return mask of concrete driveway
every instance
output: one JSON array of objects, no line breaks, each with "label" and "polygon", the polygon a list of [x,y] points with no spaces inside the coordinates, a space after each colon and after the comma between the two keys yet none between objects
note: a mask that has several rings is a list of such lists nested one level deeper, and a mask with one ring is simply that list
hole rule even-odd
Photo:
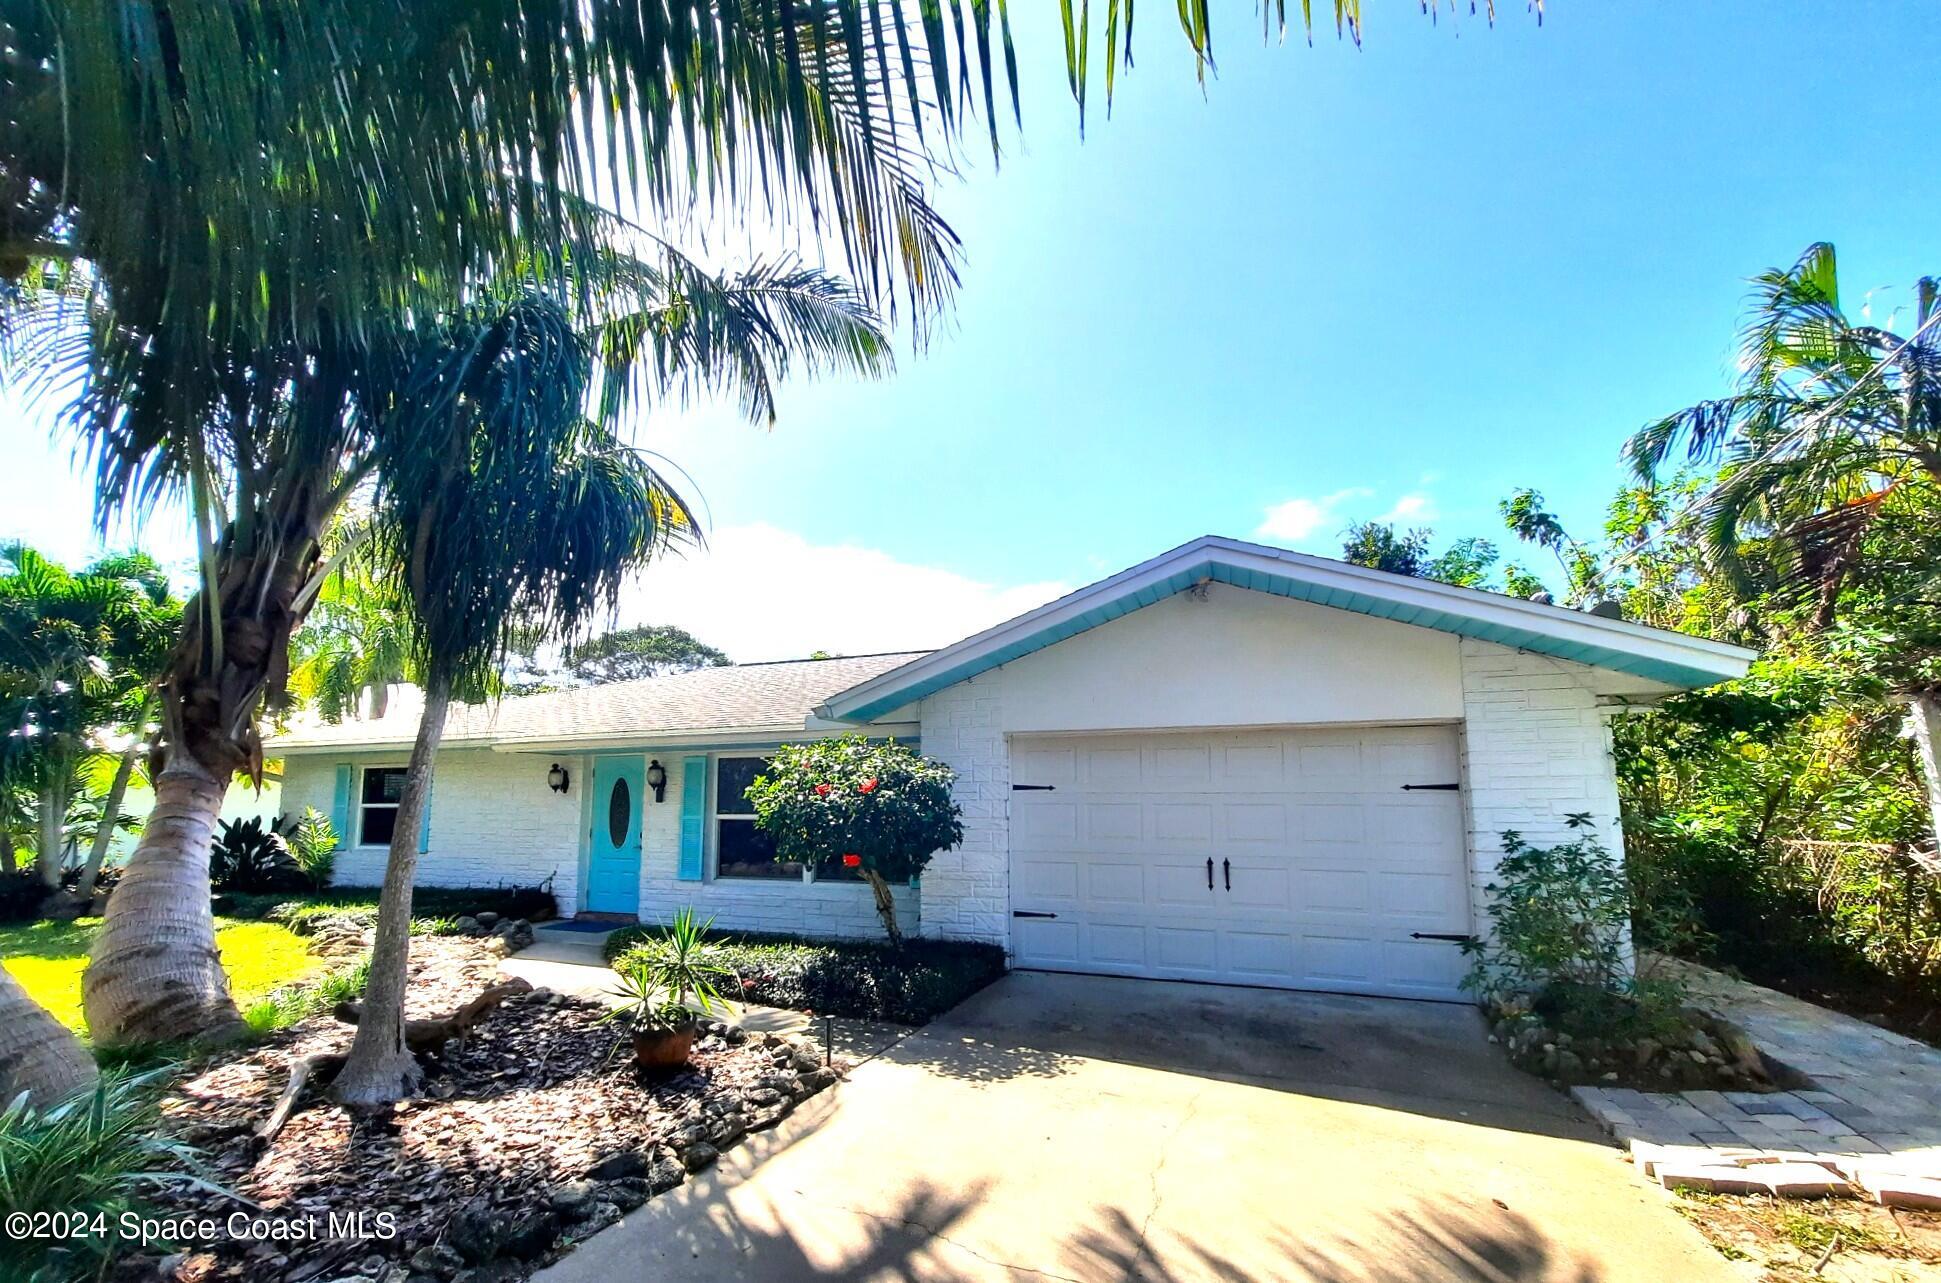
[{"label": "concrete driveway", "polygon": [[865,1065],[778,1128],[730,1154],[721,1169],[651,1202],[538,1277],[548,1283],[625,1283],[632,1280],[1302,1280],[1318,1283],[1725,1281],[1739,1277],[1599,1139],[1568,1101],[1512,1070],[1486,1042],[1479,1016],[1469,1007],[1017,972]]}]

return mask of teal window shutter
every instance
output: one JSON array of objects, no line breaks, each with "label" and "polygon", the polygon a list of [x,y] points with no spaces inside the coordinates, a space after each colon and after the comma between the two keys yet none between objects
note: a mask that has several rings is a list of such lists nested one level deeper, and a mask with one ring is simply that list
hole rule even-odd
[{"label": "teal window shutter", "polygon": [[418,848],[420,855],[428,851],[431,826],[434,781],[428,779],[422,814]]},{"label": "teal window shutter", "polygon": [[338,763],[335,768],[335,784],[332,817],[332,822],[337,832],[340,847],[348,847],[356,843],[350,828],[353,767],[350,763]]},{"label": "teal window shutter", "polygon": [[705,827],[707,806],[707,777],[708,759],[703,756],[690,756],[683,759],[682,796],[680,826],[680,847],[676,878],[685,881],[699,881],[703,879]]}]

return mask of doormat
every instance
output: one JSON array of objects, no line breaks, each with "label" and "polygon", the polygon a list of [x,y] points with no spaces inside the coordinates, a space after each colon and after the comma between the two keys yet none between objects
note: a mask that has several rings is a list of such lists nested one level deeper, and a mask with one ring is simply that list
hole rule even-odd
[{"label": "doormat", "polygon": [[602,933],[613,931],[624,924],[594,921],[559,921],[545,924],[534,929],[538,931],[560,931]]}]

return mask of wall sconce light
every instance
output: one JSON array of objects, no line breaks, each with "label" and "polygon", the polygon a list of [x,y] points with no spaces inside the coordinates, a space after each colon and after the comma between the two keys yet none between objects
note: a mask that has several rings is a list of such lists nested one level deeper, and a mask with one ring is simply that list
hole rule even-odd
[{"label": "wall sconce light", "polygon": [[646,782],[653,792],[655,803],[664,802],[664,792],[667,780],[667,775],[665,769],[657,760],[652,760],[648,766],[645,777]]},{"label": "wall sconce light", "polygon": [[547,782],[552,791],[563,794],[567,792],[570,784],[570,776],[568,771],[558,763],[553,763],[547,774]]}]

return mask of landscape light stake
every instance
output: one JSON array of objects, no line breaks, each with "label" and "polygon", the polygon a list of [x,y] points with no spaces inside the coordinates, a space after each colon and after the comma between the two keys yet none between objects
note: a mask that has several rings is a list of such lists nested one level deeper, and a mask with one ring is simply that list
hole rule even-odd
[{"label": "landscape light stake", "polygon": [[832,1015],[825,1013],[824,1018],[825,1053],[825,1067],[832,1067],[833,1019]]}]

